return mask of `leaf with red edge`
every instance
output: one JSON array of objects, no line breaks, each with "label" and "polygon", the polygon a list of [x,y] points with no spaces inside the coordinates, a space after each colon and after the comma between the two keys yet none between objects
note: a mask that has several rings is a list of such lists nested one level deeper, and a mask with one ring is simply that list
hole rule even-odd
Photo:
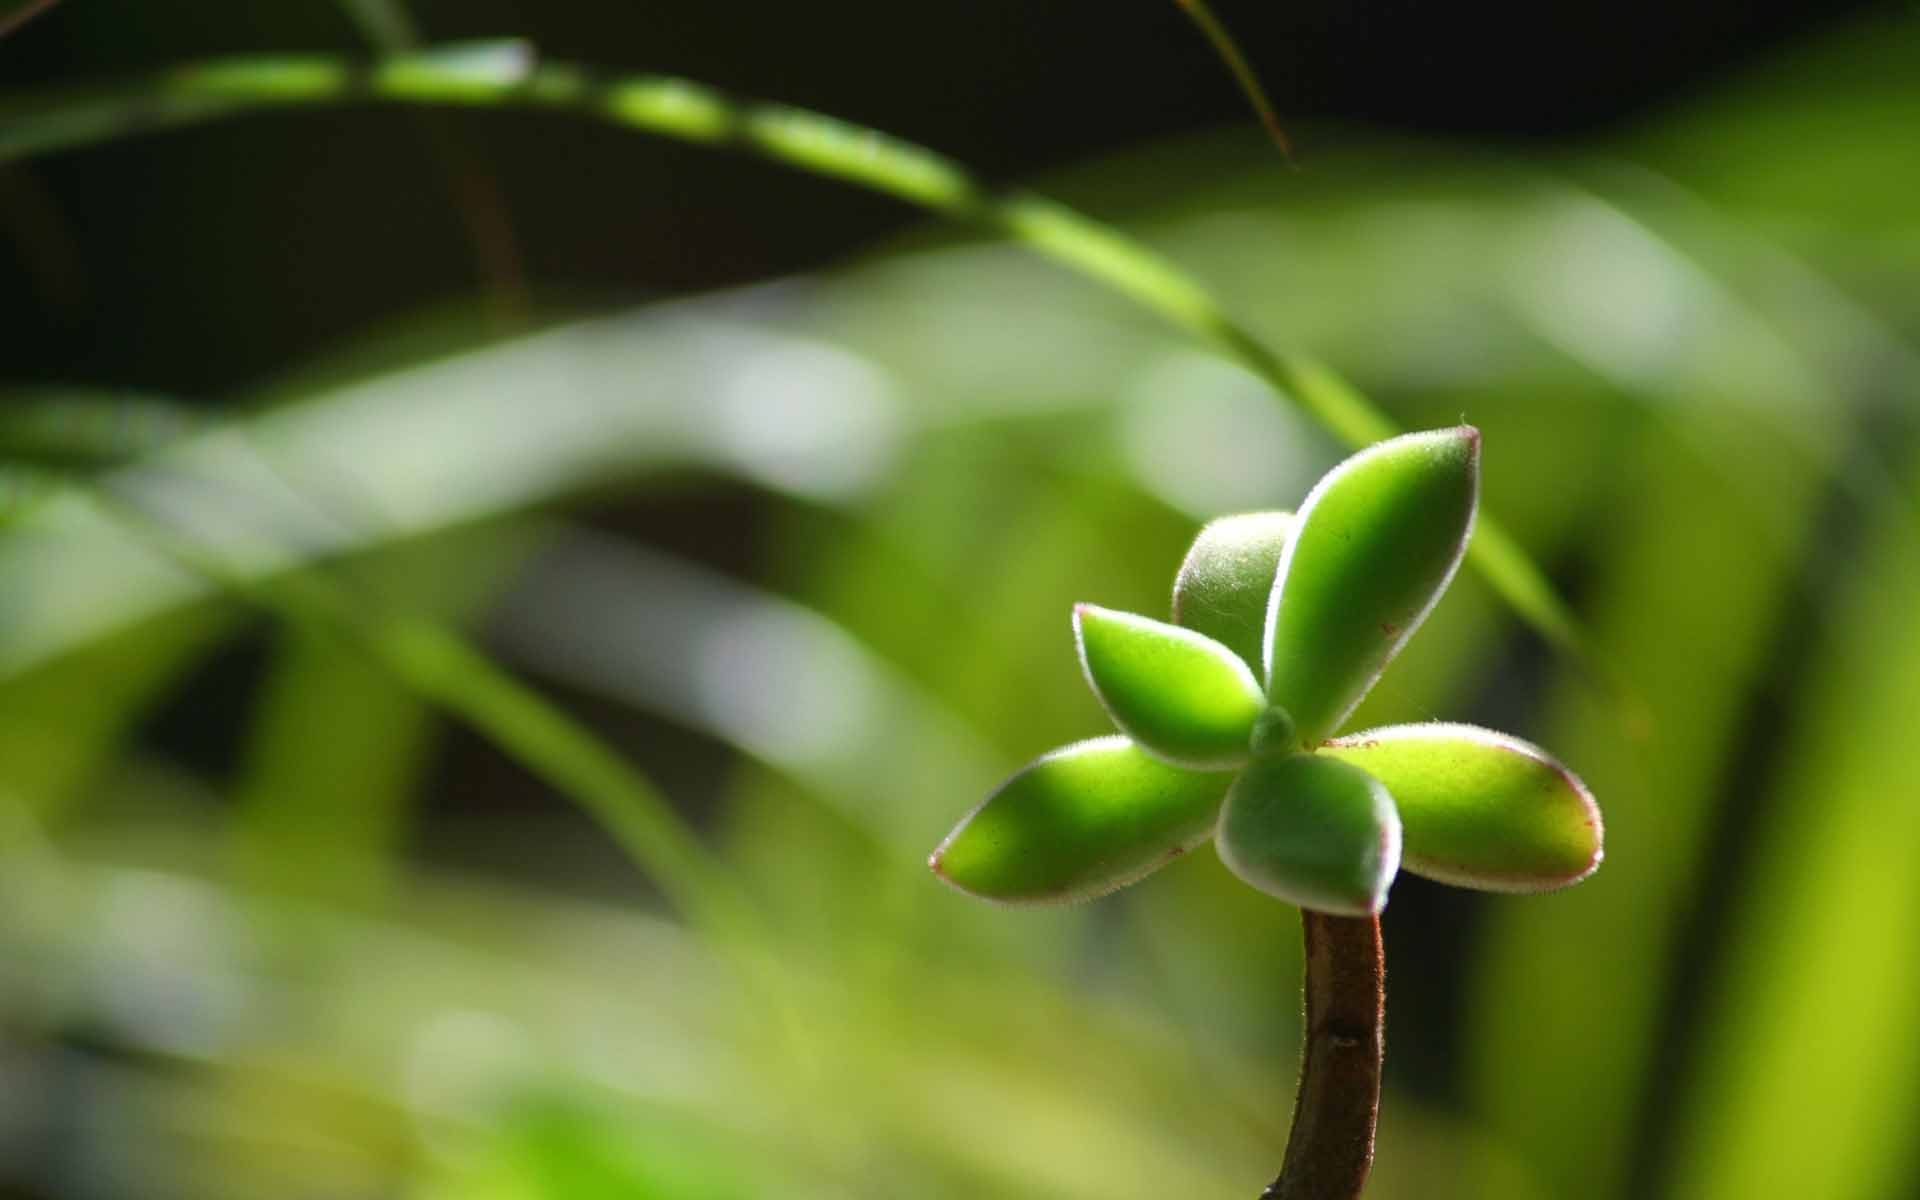
[{"label": "leaf with red edge", "polygon": [[931,870],[956,888],[986,899],[1014,903],[1058,902],[1086,899],[1133,882],[1211,835],[1232,774],[1190,771],[1161,762],[1122,737],[1110,736],[1071,745],[1045,755],[1015,774],[961,822],[930,858]]},{"label": "leaf with red edge", "polygon": [[1358,732],[1327,744],[1319,754],[1362,768],[1381,781],[1393,795],[1403,826],[1405,869],[1448,884],[1499,892],[1533,892],[1566,887],[1589,876],[1603,857],[1603,825],[1595,800],[1577,776],[1537,747],[1516,738],[1470,725],[1436,723],[1386,727]]},{"label": "leaf with red edge", "polygon": [[1470,426],[1393,437],[1349,458],[1327,474],[1308,495],[1279,567],[1266,622],[1264,656],[1268,695],[1292,716],[1302,749],[1312,749],[1334,734],[1445,590],[1464,553],[1477,506],[1481,436]]},{"label": "leaf with red edge", "polygon": [[1082,604],[1075,607],[1074,626],[1082,664],[1091,687],[1119,727],[1147,751],[1174,764],[1199,769],[1228,768],[1247,761],[1254,722],[1267,707],[1262,690],[1247,664],[1228,648],[1200,633],[1133,614]]}]

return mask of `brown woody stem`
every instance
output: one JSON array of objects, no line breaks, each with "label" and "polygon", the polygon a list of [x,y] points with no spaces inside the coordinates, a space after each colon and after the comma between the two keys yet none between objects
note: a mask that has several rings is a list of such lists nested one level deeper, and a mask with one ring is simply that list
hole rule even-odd
[{"label": "brown woody stem", "polygon": [[1305,1009],[1303,1058],[1298,1095],[1284,1163],[1279,1177],[1264,1191],[1262,1200],[1356,1200],[1361,1194],[1372,1165],[1384,1049],[1384,959],[1378,918],[1339,917],[1303,910],[1305,949]]}]

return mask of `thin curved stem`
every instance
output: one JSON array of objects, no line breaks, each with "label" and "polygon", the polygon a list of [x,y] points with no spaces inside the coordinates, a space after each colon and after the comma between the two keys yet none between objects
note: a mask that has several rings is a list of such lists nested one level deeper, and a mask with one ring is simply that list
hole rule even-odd
[{"label": "thin curved stem", "polygon": [[1302,910],[1305,945],[1305,1029],[1300,1084],[1284,1163],[1279,1177],[1264,1191],[1262,1200],[1358,1200],[1372,1166],[1384,1050],[1384,958],[1378,919],[1333,916]]},{"label": "thin curved stem", "polygon": [[0,37],[6,37],[53,6],[58,0],[23,0],[10,10],[0,14]]},{"label": "thin curved stem", "polygon": [[1258,117],[1270,138],[1291,164],[1293,157],[1293,145],[1255,71],[1224,24],[1219,20],[1205,0],[1176,0],[1203,35],[1232,76]]}]

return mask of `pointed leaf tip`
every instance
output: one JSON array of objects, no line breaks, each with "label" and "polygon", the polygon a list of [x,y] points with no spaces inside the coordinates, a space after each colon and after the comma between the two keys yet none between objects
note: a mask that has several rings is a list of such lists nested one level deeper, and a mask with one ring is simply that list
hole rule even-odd
[{"label": "pointed leaf tip", "polygon": [[1536,892],[1568,887],[1594,873],[1603,858],[1604,827],[1598,805],[1582,781],[1541,749],[1519,739],[1474,726],[1436,723],[1365,730],[1327,744],[1320,755],[1359,766],[1382,781],[1394,797],[1404,826],[1405,869],[1453,885],[1500,892]]},{"label": "pointed leaf tip", "polygon": [[930,857],[930,869],[945,882],[976,897],[1007,903],[1066,902],[1087,899],[1135,881],[1204,840],[1212,831],[1232,775],[1191,771],[1167,765],[1117,735],[1074,744],[1043,756],[1019,771],[969,814]]},{"label": "pointed leaf tip", "polygon": [[1240,655],[1255,672],[1262,671],[1263,641],[1267,609],[1282,552],[1296,524],[1292,512],[1270,511],[1229,515],[1210,522],[1198,533],[1176,576],[1172,601],[1172,621],[1214,639]]},{"label": "pointed leaf tip", "polygon": [[1325,757],[1303,754],[1257,760],[1242,772],[1229,789],[1216,841],[1221,858],[1234,873],[1254,887],[1299,906],[1337,915],[1371,916],[1383,909],[1401,857],[1401,828],[1392,797],[1381,783],[1359,768]]},{"label": "pointed leaf tip", "polygon": [[1310,491],[1279,567],[1266,618],[1263,654],[1269,696],[1294,716],[1303,749],[1313,749],[1335,732],[1445,591],[1464,554],[1478,502],[1480,435],[1476,428],[1464,426],[1405,435],[1376,444],[1336,466]]},{"label": "pointed leaf tip", "polygon": [[1226,768],[1246,761],[1254,722],[1266,708],[1264,693],[1246,663],[1226,647],[1199,633],[1132,614],[1081,603],[1075,607],[1073,621],[1082,665],[1091,687],[1118,726],[1144,749],[1174,764],[1199,769]]}]

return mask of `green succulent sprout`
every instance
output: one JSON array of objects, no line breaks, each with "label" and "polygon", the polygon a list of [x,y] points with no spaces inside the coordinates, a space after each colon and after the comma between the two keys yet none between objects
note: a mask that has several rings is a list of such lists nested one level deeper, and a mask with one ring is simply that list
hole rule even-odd
[{"label": "green succulent sprout", "polygon": [[1244,882],[1302,908],[1336,916],[1378,915],[1400,868],[1446,883],[1506,893],[1551,890],[1585,879],[1602,859],[1602,823],[1593,797],[1574,774],[1537,747],[1503,734],[1460,724],[1402,725],[1334,736],[1441,596],[1463,558],[1478,500],[1480,434],[1463,426],[1393,437],[1343,461],[1315,485],[1296,516],[1281,511],[1223,517],[1202,529],[1175,578],[1171,624],[1082,603],[1074,609],[1074,627],[1086,679],[1121,733],[1053,750],[1018,772],[965,818],[930,858],[934,873],[966,893],[1009,904],[1081,900],[1131,883],[1214,835],[1222,861]]},{"label": "green succulent sprout", "polygon": [[1384,1047],[1384,960],[1378,917],[1400,868],[1457,886],[1515,893],[1563,888],[1592,874],[1602,858],[1602,819],[1591,794],[1575,775],[1532,744],[1478,727],[1443,723],[1392,726],[1335,736],[1447,587],[1466,550],[1479,500],[1480,432],[1463,426],[1390,438],[1343,461],[1311,488],[1298,514],[1268,512],[1222,517],[1201,530],[1175,578],[1171,624],[1080,603],[1073,626],[1086,679],[1121,733],[1051,751],[1020,770],[965,818],[930,858],[934,873],[964,892],[1007,904],[1077,901],[1129,884],[1214,835],[1220,859],[1244,882],[1300,907],[1305,937],[1305,1033],[1298,1098],[1282,1170],[1262,1200],[1356,1200],[1371,1171]]}]

